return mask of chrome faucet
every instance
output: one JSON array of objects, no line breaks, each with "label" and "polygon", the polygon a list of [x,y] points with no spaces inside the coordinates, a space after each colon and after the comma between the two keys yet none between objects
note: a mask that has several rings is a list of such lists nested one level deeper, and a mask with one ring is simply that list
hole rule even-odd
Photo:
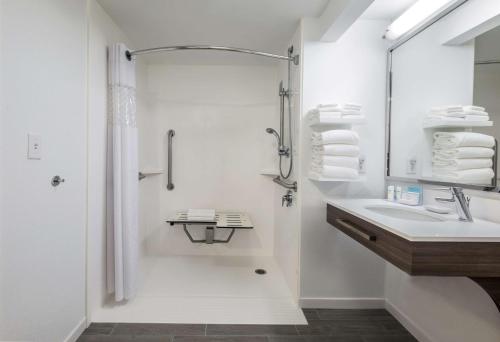
[{"label": "chrome faucet", "polygon": [[434,199],[438,202],[454,202],[456,207],[457,212],[460,221],[474,222],[470,210],[469,205],[470,201],[470,197],[464,195],[462,188],[458,187],[449,187],[451,188],[437,189],[438,190],[447,190],[451,191],[452,198],[443,198],[437,197]]}]

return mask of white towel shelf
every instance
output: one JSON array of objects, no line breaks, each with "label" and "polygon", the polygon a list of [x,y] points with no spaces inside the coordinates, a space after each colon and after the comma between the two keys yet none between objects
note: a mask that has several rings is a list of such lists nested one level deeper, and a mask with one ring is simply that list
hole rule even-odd
[{"label": "white towel shelf", "polygon": [[140,171],[140,172],[145,175],[154,175],[163,174],[164,172],[164,170],[162,169],[144,169]]},{"label": "white towel shelf", "polygon": [[463,120],[465,121],[449,120],[426,120],[423,124],[423,128],[427,129],[436,128],[461,128],[484,127],[489,127],[493,126],[493,121],[469,121]]},{"label": "white towel shelf", "polygon": [[280,174],[279,170],[273,169],[264,169],[260,171],[260,175],[274,177],[278,176]]},{"label": "white towel shelf", "polygon": [[334,127],[340,125],[360,125],[365,123],[366,122],[366,118],[364,117],[360,117],[362,118],[340,118],[333,120],[329,123],[309,122],[309,126],[312,128],[316,129],[320,129]]},{"label": "white towel shelf", "polygon": [[139,180],[141,180],[147,177],[152,176],[159,175],[164,173],[164,170],[160,169],[144,169],[140,171],[139,172]]},{"label": "white towel shelf", "polygon": [[362,182],[366,181],[366,177],[362,176],[357,177],[359,178],[353,179],[331,178],[321,177],[309,173],[308,178],[313,181],[324,182]]}]

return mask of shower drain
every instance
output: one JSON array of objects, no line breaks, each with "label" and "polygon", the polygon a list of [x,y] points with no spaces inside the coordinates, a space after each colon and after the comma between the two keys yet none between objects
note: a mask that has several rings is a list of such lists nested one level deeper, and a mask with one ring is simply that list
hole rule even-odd
[{"label": "shower drain", "polygon": [[255,273],[259,275],[263,275],[267,273],[268,272],[264,269],[257,269],[256,268]]}]

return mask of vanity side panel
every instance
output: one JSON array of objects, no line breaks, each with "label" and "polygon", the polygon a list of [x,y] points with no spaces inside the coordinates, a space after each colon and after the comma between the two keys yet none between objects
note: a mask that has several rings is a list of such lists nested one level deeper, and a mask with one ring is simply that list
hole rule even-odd
[{"label": "vanity side panel", "polygon": [[[343,210],[328,204],[327,207],[327,222],[335,227],[361,244],[409,274],[412,274],[412,247],[410,242],[368,222]],[[360,234],[341,225],[337,220],[342,220],[357,229],[362,234]],[[365,234],[376,237],[375,241],[371,241],[365,238],[360,235]]]}]

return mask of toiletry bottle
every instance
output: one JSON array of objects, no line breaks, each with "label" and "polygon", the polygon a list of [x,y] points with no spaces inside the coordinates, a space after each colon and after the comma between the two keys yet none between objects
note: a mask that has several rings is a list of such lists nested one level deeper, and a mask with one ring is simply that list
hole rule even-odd
[{"label": "toiletry bottle", "polygon": [[387,189],[387,200],[393,202],[394,200],[395,193],[395,189],[394,185],[389,185]]},{"label": "toiletry bottle", "polygon": [[397,203],[398,202],[401,200],[402,196],[402,188],[399,184],[397,187],[396,185],[396,190],[395,195]]}]

